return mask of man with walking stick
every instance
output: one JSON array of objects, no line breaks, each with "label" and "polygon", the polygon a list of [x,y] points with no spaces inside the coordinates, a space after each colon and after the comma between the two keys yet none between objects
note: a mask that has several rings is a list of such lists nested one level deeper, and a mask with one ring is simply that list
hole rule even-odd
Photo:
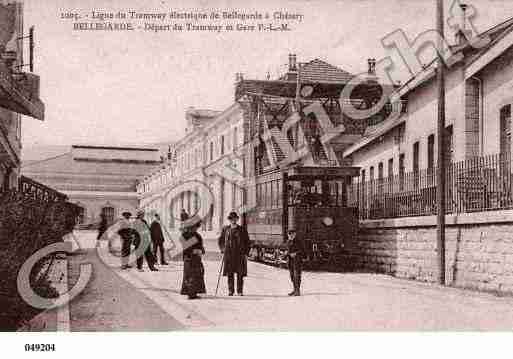
[{"label": "man with walking stick", "polygon": [[242,296],[243,294],[243,279],[247,274],[247,258],[250,249],[249,236],[246,230],[238,224],[239,217],[236,212],[231,212],[228,217],[230,224],[224,227],[221,232],[218,242],[220,249],[223,254],[222,265],[221,269],[223,276],[228,276],[229,297],[234,295],[235,274],[237,277],[237,293]]}]

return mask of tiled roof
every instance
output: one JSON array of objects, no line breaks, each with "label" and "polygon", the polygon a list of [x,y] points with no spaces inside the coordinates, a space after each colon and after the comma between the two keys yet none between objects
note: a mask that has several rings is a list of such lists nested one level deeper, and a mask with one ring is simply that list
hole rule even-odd
[{"label": "tiled roof", "polygon": [[344,70],[318,59],[315,59],[301,66],[300,73],[301,82],[306,81],[311,82],[338,83],[342,82],[345,83],[350,81],[354,76],[350,73]]}]

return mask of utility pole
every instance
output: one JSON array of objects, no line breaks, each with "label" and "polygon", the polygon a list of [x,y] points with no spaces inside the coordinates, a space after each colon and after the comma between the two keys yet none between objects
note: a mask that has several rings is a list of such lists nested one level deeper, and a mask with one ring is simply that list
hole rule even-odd
[{"label": "utility pole", "polygon": [[443,51],[444,27],[444,17],[443,0],[436,0],[436,5],[437,14],[436,19],[438,38],[438,64],[436,72],[437,76],[438,96],[437,141],[438,148],[437,151],[437,161],[438,165],[437,178],[437,248],[439,270],[439,284],[445,285],[445,192],[445,160],[444,156],[445,128],[445,70],[443,61],[443,57],[440,51]]}]

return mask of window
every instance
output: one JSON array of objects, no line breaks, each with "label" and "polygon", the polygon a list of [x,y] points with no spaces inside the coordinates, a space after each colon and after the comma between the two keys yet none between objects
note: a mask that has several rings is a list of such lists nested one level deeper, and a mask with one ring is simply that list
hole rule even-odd
[{"label": "window", "polygon": [[434,167],[434,142],[435,138],[433,134],[432,134],[428,136],[428,140],[427,157],[427,168],[429,169],[433,169]]},{"label": "window", "polygon": [[221,156],[224,155],[225,149],[225,138],[223,134],[220,139],[220,154]]},{"label": "window", "polygon": [[444,158],[447,164],[451,163],[453,160],[453,150],[454,152],[453,143],[453,126],[451,125],[447,127],[446,126],[445,133],[444,144],[445,148],[444,149],[444,153],[445,157]]},{"label": "window", "polygon": [[383,178],[383,164],[381,161],[378,165],[378,179],[381,181]]},{"label": "window", "polygon": [[237,188],[235,183],[232,183],[232,209],[235,210],[237,205],[236,195],[237,193]]},{"label": "window", "polygon": [[419,170],[419,142],[415,142],[413,145],[413,169],[412,167],[413,172],[418,172]]},{"label": "window", "polygon": [[369,176],[369,180],[372,181],[374,180],[374,167],[372,166],[370,167]]},{"label": "window", "polygon": [[399,189],[402,190],[404,189],[404,184],[405,166],[405,155],[404,153],[399,155]]},{"label": "window", "polygon": [[414,186],[417,187],[419,183],[419,142],[415,142],[413,145],[413,170],[414,182]]},{"label": "window", "polygon": [[388,178],[392,178],[393,176],[394,171],[393,170],[393,158],[390,158],[388,161],[388,170],[387,174]]},{"label": "window", "polygon": [[77,220],[78,224],[83,224],[85,222],[86,214],[86,210],[85,208],[80,206],[79,209],[79,213],[78,218]]},{"label": "window", "polygon": [[511,152],[511,105],[507,105],[502,107],[500,111],[500,153],[505,162],[509,161],[505,159],[509,159]]},{"label": "window", "polygon": [[214,153],[214,146],[213,142],[210,142],[210,161],[213,161]]},{"label": "window", "polygon": [[232,146],[234,151],[237,147],[238,145],[238,127],[235,127],[233,133],[233,144]]},{"label": "window", "polygon": [[101,213],[106,219],[108,224],[109,224],[113,223],[114,219],[114,208],[110,206],[106,206],[108,207],[104,207],[101,209]]}]

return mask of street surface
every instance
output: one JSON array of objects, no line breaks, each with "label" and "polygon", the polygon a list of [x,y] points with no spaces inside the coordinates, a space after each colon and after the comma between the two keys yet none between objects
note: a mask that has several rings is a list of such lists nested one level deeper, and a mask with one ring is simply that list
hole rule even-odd
[{"label": "street surface", "polygon": [[389,276],[363,273],[341,273],[309,272],[303,273],[302,297],[287,297],[291,289],[288,270],[252,262],[248,263],[248,276],[245,281],[244,296],[227,297],[226,277],[221,279],[218,297],[214,296],[220,264],[220,256],[214,239],[206,240],[207,253],[204,259],[206,273],[205,278],[208,294],[198,300],[190,300],[179,294],[182,277],[182,262],[172,261],[169,266],[159,266],[159,272],[150,272],[145,265],[146,272],[139,272],[134,269],[123,271],[119,269],[119,260],[111,260],[112,269],[103,263],[96,252],[93,232],[77,232],[82,254],[71,256],[70,284],[77,280],[79,263],[85,261],[93,264],[93,278],[82,294],[70,303],[71,331],[98,330],[136,330],[140,331],[157,330],[363,330],[381,331],[420,330],[513,330],[513,298],[398,279]]}]

